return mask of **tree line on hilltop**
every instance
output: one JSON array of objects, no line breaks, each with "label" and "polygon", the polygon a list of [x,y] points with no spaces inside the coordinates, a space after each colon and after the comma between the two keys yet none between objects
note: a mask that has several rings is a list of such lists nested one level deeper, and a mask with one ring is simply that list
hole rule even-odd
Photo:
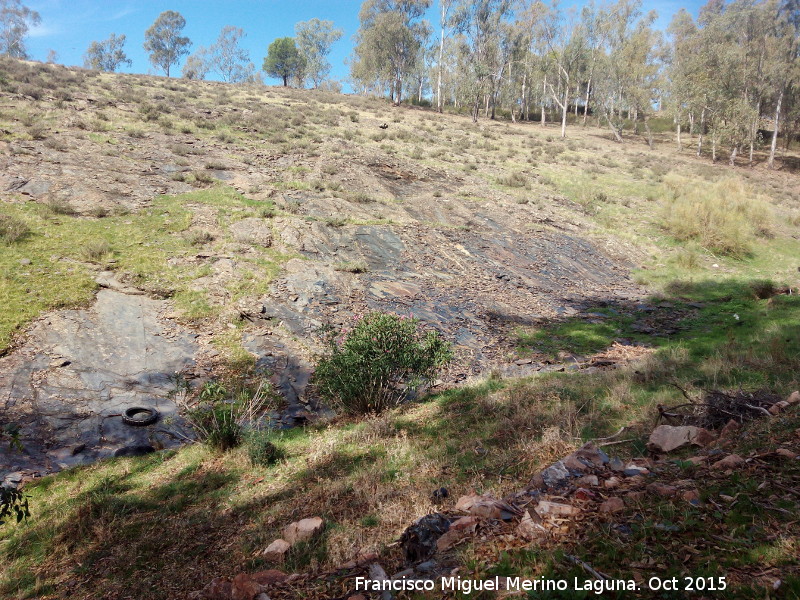
[{"label": "tree line on hilltop", "polygon": [[[557,120],[565,137],[568,123],[592,121],[607,129],[621,142],[624,127],[642,128],[652,144],[651,120],[656,114],[672,118],[679,148],[684,144],[683,132],[691,134],[698,154],[707,148],[714,160],[725,150],[731,163],[744,151],[750,156],[761,146],[769,149],[768,165],[772,166],[780,133],[788,147],[800,124],[800,0],[708,0],[695,19],[683,8],[676,13],[665,32],[655,27],[657,13],[644,11],[641,0],[610,0],[567,9],[538,0],[435,0],[386,0],[364,0],[359,14],[360,26],[353,40],[349,82],[357,93],[387,95],[394,104],[411,101],[470,113],[473,119],[502,116],[515,120]],[[260,81],[261,76],[240,43],[246,34],[240,27],[224,26],[216,42],[190,53],[191,41],[181,34],[186,22],[178,12],[165,11],[145,33],[144,47],[153,66],[169,77],[183,58],[182,77],[201,80],[212,74],[229,83]],[[294,37],[277,38],[269,46],[261,70],[288,85],[341,90],[340,84],[330,79],[328,54],[344,33],[330,21],[314,19],[296,24]],[[25,58],[24,38],[29,27],[39,23],[40,16],[17,0],[0,0],[0,53]],[[124,52],[125,36],[112,33],[107,40],[92,42],[85,55],[85,67],[111,72],[131,63]]]}]

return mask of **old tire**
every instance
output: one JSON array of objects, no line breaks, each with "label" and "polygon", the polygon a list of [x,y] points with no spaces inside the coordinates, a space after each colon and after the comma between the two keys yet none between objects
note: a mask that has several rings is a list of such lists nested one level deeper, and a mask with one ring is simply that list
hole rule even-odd
[{"label": "old tire", "polygon": [[123,424],[124,423],[131,426],[146,426],[155,423],[158,419],[159,414],[157,410],[153,408],[141,407],[130,407],[123,412],[122,417]]}]

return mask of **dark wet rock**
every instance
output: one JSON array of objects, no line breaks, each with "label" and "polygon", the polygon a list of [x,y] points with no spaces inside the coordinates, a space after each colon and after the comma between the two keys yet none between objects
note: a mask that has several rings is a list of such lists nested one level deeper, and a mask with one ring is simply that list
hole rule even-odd
[{"label": "dark wet rock", "polygon": [[[0,360],[0,388],[7,390],[6,410],[9,418],[19,424],[24,452],[0,453],[0,471],[14,463],[46,472],[86,463],[111,455],[120,447],[158,444],[160,448],[180,445],[191,432],[180,417],[169,395],[174,389],[174,374],[191,366],[198,347],[194,337],[158,315],[168,307],[165,301],[101,290],[91,309],[59,311],[36,323],[22,346]],[[123,424],[121,414],[127,407],[152,406],[166,418],[153,427],[131,427]],[[68,455],[63,449],[80,446],[84,448],[78,453]]]},{"label": "dark wet rock", "polygon": [[155,448],[150,445],[133,445],[131,446],[126,446],[115,450],[113,456],[116,457],[124,457],[143,456],[147,454],[155,452]]},{"label": "dark wet rock", "polygon": [[439,538],[449,530],[451,519],[441,513],[431,513],[420,518],[405,530],[399,539],[407,561],[414,562],[426,560],[436,552],[436,544]]}]

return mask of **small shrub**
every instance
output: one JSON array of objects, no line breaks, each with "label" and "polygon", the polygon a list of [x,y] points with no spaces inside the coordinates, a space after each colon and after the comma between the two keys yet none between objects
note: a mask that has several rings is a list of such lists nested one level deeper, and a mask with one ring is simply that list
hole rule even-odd
[{"label": "small shrub", "polygon": [[23,221],[16,217],[9,215],[0,214],[0,241],[5,244],[12,244],[22,240],[30,234],[30,229]]},{"label": "small shrub", "polygon": [[363,192],[357,192],[349,195],[348,199],[353,202],[367,204],[365,203],[369,203],[376,202],[374,198],[368,194]]},{"label": "small shrub", "polygon": [[66,200],[54,198],[45,203],[46,208],[53,214],[71,216],[77,214],[77,212],[71,204]]},{"label": "small shrub", "polygon": [[10,487],[0,486],[0,526],[4,524],[10,516],[17,524],[27,519],[30,515],[28,500],[21,490],[15,489]]},{"label": "small shrub", "polygon": [[355,274],[365,273],[369,271],[368,264],[364,261],[345,261],[347,262],[342,262],[335,265],[334,269],[338,271],[354,273]]},{"label": "small shrub", "polygon": [[200,246],[211,242],[215,239],[213,234],[205,230],[195,231],[188,236],[187,241],[193,246]]},{"label": "small shrub", "polygon": [[749,286],[757,299],[768,299],[774,296],[778,293],[778,289],[772,280],[755,280],[750,282]]},{"label": "small shrub", "polygon": [[267,467],[272,465],[284,457],[284,453],[282,449],[275,445],[271,440],[271,432],[262,430],[252,430],[246,437],[246,447],[250,461],[253,466],[260,466]]},{"label": "small shrub", "polygon": [[377,413],[398,405],[410,397],[415,390],[431,381],[439,370],[452,359],[450,344],[441,338],[437,332],[423,329],[417,319],[374,311],[359,319],[351,330],[330,334],[328,354],[318,361],[314,378],[319,390],[326,398],[345,412],[353,414]]},{"label": "small shrub", "polygon": [[508,175],[501,177],[497,178],[497,183],[509,187],[526,187],[528,184],[528,180],[523,174],[518,172],[515,172]]},{"label": "small shrub", "polygon": [[111,245],[105,240],[94,240],[96,241],[87,242],[81,249],[81,257],[88,262],[98,262],[111,253]]},{"label": "small shrub", "polygon": [[47,138],[47,128],[40,124],[32,124],[28,129],[28,133],[33,140],[43,140]]}]

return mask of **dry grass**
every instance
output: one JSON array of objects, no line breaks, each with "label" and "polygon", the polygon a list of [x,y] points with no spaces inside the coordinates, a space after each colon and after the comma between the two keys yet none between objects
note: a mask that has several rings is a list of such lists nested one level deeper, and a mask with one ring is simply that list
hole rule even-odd
[{"label": "dry grass", "polygon": [[752,191],[738,178],[728,178],[701,186],[685,178],[672,175],[664,179],[670,194],[664,199],[664,228],[678,240],[698,242],[701,246],[715,252],[736,257],[743,257],[752,253],[754,244],[758,238],[770,237],[773,232],[772,208],[767,198]]}]

